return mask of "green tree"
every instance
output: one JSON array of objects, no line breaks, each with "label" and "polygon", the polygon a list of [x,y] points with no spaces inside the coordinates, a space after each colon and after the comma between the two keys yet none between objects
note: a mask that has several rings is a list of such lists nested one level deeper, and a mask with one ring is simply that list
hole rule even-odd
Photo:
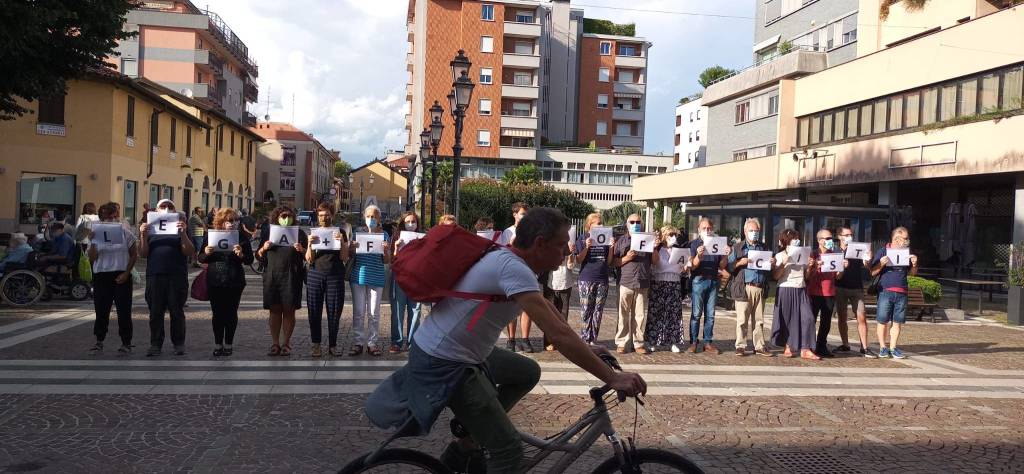
[{"label": "green tree", "polygon": [[351,165],[347,162],[343,160],[340,160],[334,164],[334,177],[339,178],[343,178],[349,175],[353,169]]},{"label": "green tree", "polygon": [[7,72],[0,75],[0,120],[11,120],[30,111],[17,103],[18,98],[31,101],[44,97],[62,95],[66,90],[66,81],[78,78],[92,71],[107,71],[113,68],[103,60],[109,56],[118,56],[114,49],[120,41],[136,35],[122,29],[127,12],[137,4],[134,0],[66,0],[24,1],[5,2],[0,13],[0,63]]},{"label": "green tree", "polygon": [[506,172],[502,180],[503,183],[507,185],[511,185],[524,184],[522,185],[537,184],[541,182],[541,171],[533,164],[528,164],[526,165],[522,165]]},{"label": "green tree", "polygon": [[[451,194],[451,188],[453,172],[453,161],[446,160],[438,163],[437,168],[437,174],[436,217],[440,218],[441,215],[449,213],[448,200]],[[426,202],[420,205],[426,209],[426,214],[429,220],[431,198],[430,193],[430,189],[433,170],[432,166],[427,166],[424,174],[427,193]],[[435,223],[428,223],[432,225]]]},{"label": "green tree", "polygon": [[730,69],[717,65],[709,67],[700,73],[698,82],[702,87],[706,88],[719,79],[735,74],[735,70]]},{"label": "green tree", "polygon": [[620,204],[619,205],[601,212],[602,220],[602,224],[606,226],[614,226],[624,224],[631,214],[637,214],[643,217],[643,208],[639,205],[633,202],[628,201]]},{"label": "green tree", "polygon": [[593,211],[593,206],[578,197],[571,191],[557,189],[545,184],[508,185],[492,179],[467,179],[462,182],[460,201],[460,220],[459,224],[470,229],[479,217],[488,217],[494,219],[496,228],[504,228],[512,224],[511,207],[514,202],[522,201],[533,207],[550,207],[560,209],[570,219],[581,219]]}]

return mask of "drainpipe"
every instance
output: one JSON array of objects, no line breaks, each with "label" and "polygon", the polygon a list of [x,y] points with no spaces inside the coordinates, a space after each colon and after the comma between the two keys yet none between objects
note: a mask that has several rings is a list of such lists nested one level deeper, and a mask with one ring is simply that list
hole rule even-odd
[{"label": "drainpipe", "polygon": [[163,111],[155,109],[154,110],[151,115],[149,138],[148,165],[146,179],[150,178],[153,173],[155,155],[153,150],[156,130],[158,123],[159,115]]},{"label": "drainpipe", "polygon": [[214,174],[213,172],[214,180],[214,184],[219,178],[219,149],[222,143],[223,139],[223,131],[224,123],[217,126],[216,138],[215,136],[216,142],[214,148],[215,152],[214,161]]}]

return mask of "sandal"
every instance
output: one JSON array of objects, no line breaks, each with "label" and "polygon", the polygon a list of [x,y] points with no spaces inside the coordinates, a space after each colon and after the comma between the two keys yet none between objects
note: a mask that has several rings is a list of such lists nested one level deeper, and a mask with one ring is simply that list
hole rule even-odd
[{"label": "sandal", "polygon": [[372,356],[377,357],[381,356],[382,354],[382,350],[376,347],[370,347],[367,349],[367,353]]},{"label": "sandal", "polygon": [[363,347],[360,345],[356,345],[354,346],[353,346],[348,355],[351,356],[357,356],[362,354],[363,352]]},{"label": "sandal", "polygon": [[330,346],[328,349],[328,354],[332,357],[338,357],[341,355],[339,350],[338,350],[336,346]]},{"label": "sandal", "polygon": [[290,344],[284,344],[281,349],[280,354],[282,356],[290,356],[292,348],[291,348]]},{"label": "sandal", "polygon": [[812,351],[808,350],[802,350],[801,353],[800,357],[803,359],[810,360],[814,360],[816,361],[821,360],[821,357],[817,355]]},{"label": "sandal", "polygon": [[273,344],[271,348],[267,354],[269,356],[279,356],[281,353],[281,346],[277,344]]}]

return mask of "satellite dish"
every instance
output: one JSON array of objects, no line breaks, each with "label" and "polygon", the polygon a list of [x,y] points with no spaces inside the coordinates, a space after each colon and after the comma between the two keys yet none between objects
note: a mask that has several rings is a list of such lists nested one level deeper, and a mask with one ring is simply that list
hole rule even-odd
[{"label": "satellite dish", "polygon": [[193,91],[189,88],[183,88],[181,92],[183,95],[189,98],[193,98]]}]

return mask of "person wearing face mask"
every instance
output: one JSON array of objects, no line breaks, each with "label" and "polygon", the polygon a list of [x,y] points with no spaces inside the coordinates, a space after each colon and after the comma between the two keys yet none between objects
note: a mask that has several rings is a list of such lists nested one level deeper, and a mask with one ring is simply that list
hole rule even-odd
[{"label": "person wearing face mask", "polygon": [[679,231],[675,226],[667,225],[662,227],[658,233],[652,258],[653,276],[650,284],[648,317],[645,333],[647,348],[652,352],[657,350],[659,346],[665,347],[682,345],[683,332],[682,327],[682,303],[680,282],[681,270],[680,266],[671,261],[671,249],[677,245],[679,237]]},{"label": "person wearing face mask", "polygon": [[[518,320],[512,320],[507,327],[507,333],[508,339],[506,344],[508,350],[533,352],[533,348],[528,339],[530,322],[527,315],[524,312]],[[528,204],[521,202],[517,202],[512,204],[512,215],[515,222],[503,231],[497,242],[499,245],[508,246],[512,246],[516,235],[516,228],[529,209]],[[525,336],[525,344],[521,343],[517,344],[516,337],[516,327],[524,325],[525,320],[525,329],[522,330]],[[538,282],[543,284],[543,280]]]},{"label": "person wearing face mask", "polygon": [[[735,352],[736,356],[745,356],[748,348],[747,342],[752,341],[754,354],[770,357],[774,355],[766,349],[764,327],[764,305],[770,274],[770,270],[759,270],[750,268],[749,252],[769,250],[761,241],[761,232],[760,221],[755,218],[748,218],[744,225],[744,240],[738,243],[728,258],[729,271],[734,274],[734,285],[730,284],[730,293],[736,304],[736,331]],[[770,264],[776,264],[773,257]]]},{"label": "person wearing face mask", "polygon": [[233,209],[224,208],[218,212],[213,221],[213,230],[234,231],[238,232],[238,243],[228,252],[217,251],[214,246],[216,242],[210,242],[209,233],[205,234],[203,249],[198,256],[198,261],[207,265],[207,273],[206,282],[212,314],[212,322],[216,347],[213,356],[230,356],[233,352],[233,341],[238,322],[238,309],[242,293],[246,285],[244,266],[253,263],[253,258],[249,235],[240,229],[239,216]]},{"label": "person wearing face mask", "polygon": [[[861,346],[859,353],[866,358],[877,358],[876,354],[870,350],[868,340],[868,327],[864,302],[864,274],[865,264],[871,260],[871,255],[866,253],[863,258],[846,259],[846,267],[842,275],[836,282],[836,309],[838,321],[838,327],[843,345],[836,348],[835,352],[846,352],[850,351],[848,335],[847,308],[852,307],[857,319],[858,333]],[[845,227],[839,229],[840,249],[844,254],[852,241],[855,234],[851,228]]]},{"label": "person wearing face mask", "polygon": [[[410,300],[392,276],[391,287],[392,291],[391,298],[391,346],[388,351],[392,354],[407,351],[415,331],[418,327],[421,310],[420,303]],[[400,225],[391,239],[395,242],[394,258],[398,256],[398,254],[407,243],[401,239],[401,231],[420,232],[419,220],[415,212],[407,211],[400,217]]]},{"label": "person wearing face mask", "polygon": [[176,355],[185,355],[185,319],[184,308],[188,295],[187,258],[195,253],[194,245],[187,231],[187,226],[183,216],[177,212],[174,203],[166,198],[157,203],[157,212],[178,214],[178,236],[155,236],[151,239],[148,233],[148,225],[144,223],[140,225],[140,247],[139,256],[147,259],[146,272],[146,298],[151,312],[149,317],[151,346],[147,352],[148,358],[161,355],[164,338],[164,327],[163,323],[165,311],[170,314],[170,336]]},{"label": "person wearing face mask", "polygon": [[586,232],[576,243],[576,263],[579,267],[579,274],[578,287],[582,325],[580,333],[581,338],[589,344],[596,344],[598,337],[609,287],[609,245],[597,245],[590,233],[592,228],[602,224],[600,213],[595,212],[587,216],[584,228]]},{"label": "person wearing face mask", "polygon": [[[377,344],[381,302],[386,273],[385,265],[390,263],[392,254],[388,236],[381,227],[381,214],[378,206],[370,205],[363,212],[366,231],[371,234],[383,234],[382,254],[368,253],[356,253],[353,259],[352,270],[349,279],[353,301],[353,330],[355,334],[353,345],[349,353],[350,356],[357,356],[363,353],[364,349],[372,356],[381,356],[381,351]],[[355,252],[357,244],[354,238],[349,251]]]},{"label": "person wearing face mask", "polygon": [[831,326],[832,317],[835,307],[835,281],[842,276],[842,272],[821,272],[820,255],[839,252],[834,243],[832,232],[827,229],[822,229],[817,232],[816,237],[818,245],[812,252],[808,264],[808,270],[807,290],[810,297],[812,312],[818,321],[818,326],[815,350],[815,354],[821,357],[830,358],[834,356],[828,348],[827,339]]},{"label": "person wearing face mask", "polygon": [[878,297],[876,321],[877,333],[880,349],[877,357],[901,359],[907,358],[897,346],[902,327],[906,320],[908,284],[908,275],[916,275],[918,259],[916,255],[909,255],[910,266],[894,266],[886,254],[886,249],[905,249],[910,247],[909,231],[904,227],[898,227],[892,231],[890,243],[877,251],[872,261],[871,273],[872,277],[879,276],[880,291]]},{"label": "person wearing face mask", "polygon": [[801,358],[811,360],[821,360],[813,351],[815,344],[815,321],[806,289],[806,280],[809,264],[790,261],[788,248],[800,246],[799,233],[793,229],[785,229],[779,234],[778,243],[781,249],[775,256],[772,276],[778,283],[778,290],[776,298],[772,331],[772,340],[776,346],[784,346],[784,357],[794,357],[794,349],[799,350]]},{"label": "person wearing face mask", "polygon": [[[345,263],[349,258],[347,235],[340,229],[331,237],[342,244],[340,250],[314,250],[313,245],[319,243],[319,237],[315,235],[309,236],[310,246],[306,249],[305,259],[309,267],[306,278],[307,310],[312,347],[311,357],[317,358],[322,356],[322,314],[326,306],[328,325],[328,355],[333,356],[340,356],[337,346],[337,341],[345,295],[344,279],[346,270]],[[334,211],[328,203],[321,203],[317,209],[317,221],[319,227],[332,227]]]},{"label": "person wearing face mask", "polygon": [[619,288],[619,314],[615,339],[617,353],[626,353],[631,342],[637,354],[645,355],[650,352],[645,346],[645,334],[647,315],[647,304],[651,282],[651,253],[642,253],[631,250],[632,235],[643,231],[642,221],[638,214],[632,214],[627,219],[627,233],[615,241],[612,265],[621,268],[622,272]]},{"label": "person wearing face mask", "polygon": [[[268,353],[269,356],[289,356],[291,352],[290,340],[296,324],[295,313],[301,306],[302,289],[305,271],[303,261],[308,243],[307,233],[299,229],[298,241],[289,246],[275,245],[270,238],[271,225],[262,228],[260,240],[264,243],[255,256],[266,262],[266,269],[263,274],[263,307],[269,311],[269,326],[273,343]],[[284,226],[296,226],[295,212],[288,206],[279,206],[271,213],[270,224]]]},{"label": "person wearing face mask", "polygon": [[[691,263],[692,292],[691,299],[692,309],[690,321],[690,339],[691,345],[685,350],[689,353],[698,353],[702,348],[700,334],[701,326],[700,322],[702,315],[704,319],[703,330],[703,351],[716,355],[720,353],[719,349],[713,344],[713,336],[715,308],[721,278],[729,276],[726,270],[728,262],[728,255],[706,255],[706,250],[703,239],[715,236],[713,224],[708,218],[701,218],[698,225],[698,237],[691,242],[690,246],[692,258]],[[727,252],[731,254],[731,247]]]},{"label": "person wearing face mask", "polygon": [[[88,231],[90,242],[87,252],[93,271],[93,281],[94,307],[96,314],[94,329],[96,343],[91,350],[95,352],[102,351],[109,323],[111,308],[116,306],[119,336],[122,344],[117,352],[127,355],[131,352],[133,334],[132,313],[132,282],[131,272],[137,260],[137,241],[134,234],[122,226],[122,245],[97,247],[92,229]],[[119,207],[117,203],[110,202],[99,206],[98,217],[102,223],[120,223]]]}]

